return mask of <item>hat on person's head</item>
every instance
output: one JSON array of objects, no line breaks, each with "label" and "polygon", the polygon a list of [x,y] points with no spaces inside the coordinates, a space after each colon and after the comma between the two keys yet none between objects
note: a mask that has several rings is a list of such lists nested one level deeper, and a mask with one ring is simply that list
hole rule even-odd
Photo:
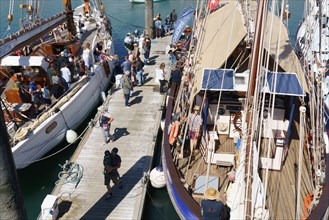
[{"label": "hat on person's head", "polygon": [[111,152],[112,153],[118,153],[118,148],[114,147]]},{"label": "hat on person's head", "polygon": [[196,110],[200,111],[200,106],[199,105],[195,105],[194,108],[194,110]]},{"label": "hat on person's head", "polygon": [[215,189],[211,187],[209,187],[204,193],[205,198],[209,200],[215,200],[219,198],[219,192]]},{"label": "hat on person's head", "polygon": [[104,106],[100,106],[99,108],[98,106],[98,110],[101,112],[104,112],[105,111],[105,107]]},{"label": "hat on person's head", "polygon": [[61,56],[65,56],[63,55],[65,54],[63,50],[60,54]]}]

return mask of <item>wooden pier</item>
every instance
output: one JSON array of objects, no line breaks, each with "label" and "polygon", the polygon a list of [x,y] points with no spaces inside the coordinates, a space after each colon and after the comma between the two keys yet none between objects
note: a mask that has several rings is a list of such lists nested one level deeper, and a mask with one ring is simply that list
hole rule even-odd
[{"label": "wooden pier", "polygon": [[[146,82],[144,86],[138,87],[134,87],[134,95],[130,99],[131,108],[125,108],[123,94],[121,89],[108,96],[104,104],[108,111],[114,118],[111,127],[111,134],[114,134],[115,140],[113,143],[104,144],[103,136],[98,123],[93,127],[88,130],[72,158],[71,161],[82,165],[84,169],[83,176],[77,187],[73,184],[58,185],[54,190],[52,194],[58,196],[59,212],[59,219],[141,219],[146,192],[147,182],[145,178],[149,173],[151,168],[156,138],[160,124],[162,112],[162,105],[164,105],[165,96],[160,94],[158,84],[154,82],[155,76],[155,68],[159,66],[161,62],[168,63],[168,58],[165,52],[166,47],[169,43],[170,37],[164,38],[152,40],[151,54],[150,55],[151,64],[144,68],[144,75],[146,75]],[[112,191],[113,195],[109,200],[105,200],[107,190],[104,184],[103,165],[104,150],[110,150],[116,146],[122,159],[121,167],[119,170],[123,183],[123,188],[114,187]]]}]

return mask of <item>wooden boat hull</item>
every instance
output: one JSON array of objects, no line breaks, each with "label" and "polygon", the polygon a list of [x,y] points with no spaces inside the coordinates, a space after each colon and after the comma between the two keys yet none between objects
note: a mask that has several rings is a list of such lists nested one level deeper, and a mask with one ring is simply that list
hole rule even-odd
[{"label": "wooden boat hull", "polygon": [[187,191],[181,182],[180,178],[178,174],[172,158],[171,149],[169,142],[168,128],[171,122],[171,118],[174,105],[174,96],[177,92],[180,86],[175,84],[177,83],[173,83],[170,94],[166,110],[165,124],[164,129],[163,135],[162,156],[162,163],[166,179],[166,186],[169,193],[170,198],[178,215],[183,219],[201,219],[201,208],[193,198]]},{"label": "wooden boat hull", "polygon": [[[23,138],[19,138],[20,141],[14,146],[12,147],[12,151],[17,170],[18,169],[22,169],[37,161],[56,146],[63,141],[66,136],[66,130],[78,128],[94,108],[98,105],[101,100],[101,93],[105,91],[109,86],[111,80],[109,72],[113,71],[112,64],[110,61],[109,64],[104,63],[95,65],[93,71],[90,75],[81,77],[81,78],[77,83],[72,86],[71,90],[56,103],[47,111],[42,113],[28,128],[31,131]],[[104,32],[104,36],[109,54],[113,55],[113,43],[109,32]],[[79,13],[83,6],[79,6],[75,9],[75,13]],[[93,40],[92,44],[96,44],[96,36],[89,35]],[[94,11],[95,17],[95,21],[100,18],[96,11]],[[105,26],[98,26],[109,31],[109,27]],[[94,27],[93,31],[98,31]],[[58,105],[61,101],[62,105]],[[14,135],[16,136],[18,132]]]}]

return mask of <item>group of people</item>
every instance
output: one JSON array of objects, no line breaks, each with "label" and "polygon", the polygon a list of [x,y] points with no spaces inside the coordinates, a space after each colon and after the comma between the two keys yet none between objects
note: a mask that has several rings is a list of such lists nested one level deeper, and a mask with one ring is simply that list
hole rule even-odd
[{"label": "group of people", "polygon": [[173,29],[174,22],[177,20],[177,14],[174,8],[173,11],[169,14],[171,15],[167,15],[164,21],[162,21],[161,15],[159,12],[153,20],[154,22],[155,34],[155,38],[159,38],[165,36],[169,34],[171,29]]}]

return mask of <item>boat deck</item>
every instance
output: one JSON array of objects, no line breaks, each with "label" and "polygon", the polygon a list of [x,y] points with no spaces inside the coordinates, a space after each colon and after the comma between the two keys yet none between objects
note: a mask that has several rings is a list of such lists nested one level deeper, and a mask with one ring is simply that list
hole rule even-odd
[{"label": "boat deck", "polygon": [[[281,171],[269,171],[268,178],[267,203],[266,205],[268,209],[270,209],[271,216],[269,217],[272,219],[295,219],[296,212],[297,196],[296,194],[298,185],[298,175],[299,167],[298,169],[299,146],[300,142],[296,135],[298,128],[295,127],[293,130],[291,143],[290,143],[288,152],[283,165]],[[300,205],[300,209],[303,213],[304,205],[304,200],[311,191],[312,193],[311,172],[310,173],[311,164],[306,147],[303,147],[303,153],[302,170],[300,198],[301,198]],[[260,169],[260,175],[263,181],[265,178],[265,169]],[[302,217],[308,217],[301,214],[299,215]],[[295,122],[295,126],[299,126],[297,122]]]},{"label": "boat deck", "polygon": [[[195,185],[196,181],[195,181],[198,177],[202,176],[206,176],[207,172],[207,164],[204,158],[200,149],[196,155],[190,159],[190,164],[188,164],[189,157],[184,158],[177,161],[180,172],[182,179],[184,178],[186,182],[184,186],[191,186],[193,191],[197,190]],[[210,171],[209,176],[214,176],[218,177],[218,188],[221,194],[220,196],[223,202],[225,201],[224,197],[224,193],[228,186],[229,182],[226,175],[229,171],[233,170],[233,166],[220,166],[216,164],[212,164],[210,167]],[[228,137],[228,135],[219,135],[219,139],[216,145],[216,153],[235,153],[235,145],[233,139]],[[193,197],[200,203],[204,195],[197,193],[193,193]],[[179,153],[175,150],[174,154],[176,155],[176,159]]]},{"label": "boat deck", "polygon": [[[58,185],[54,190],[52,194],[58,196],[59,200],[59,218],[66,219],[141,219],[147,184],[143,180],[144,172],[149,172],[151,167],[154,152],[155,142],[161,119],[164,96],[159,94],[159,86],[154,82],[155,74],[155,68],[162,62],[168,63],[167,57],[165,54],[165,49],[171,38],[167,37],[153,40],[152,45],[150,59],[152,64],[144,68],[146,77],[146,84],[141,87],[134,87],[135,92],[133,96],[130,100],[131,108],[125,108],[123,94],[121,89],[108,96],[104,104],[108,109],[109,113],[114,117],[111,127],[111,134],[114,133],[115,141],[112,143],[104,144],[103,135],[97,122],[94,127],[89,129],[72,158],[71,161],[81,164],[84,168],[83,177],[77,187],[73,184]],[[123,189],[113,187],[113,195],[111,199],[105,200],[107,191],[104,184],[103,167],[103,158],[105,150],[110,150],[116,146],[123,161],[119,170],[123,183]]]},{"label": "boat deck", "polygon": [[[268,179],[267,200],[266,209],[270,209],[270,219],[295,219],[297,198],[296,194],[297,190],[298,170],[299,141],[297,137],[298,124],[296,121],[293,129],[292,138],[287,155],[280,171],[269,170]],[[178,165],[181,179],[185,183],[185,187],[191,186],[193,192],[196,190],[195,181],[199,176],[206,176],[207,172],[207,164],[202,156],[201,152],[198,152],[191,160],[189,165],[188,162],[188,157],[175,161]],[[303,159],[302,176],[300,196],[301,200],[300,202],[301,212],[303,212],[304,206],[304,200],[312,190],[310,167],[311,162],[308,159],[307,150],[304,146],[303,151]],[[210,167],[210,171],[209,176],[214,176],[218,177],[218,189],[220,192],[220,197],[223,202],[226,202],[225,193],[230,183],[226,175],[229,171],[233,170],[233,166],[220,166],[213,163]],[[219,143],[215,153],[235,153],[235,145],[233,139],[228,137],[228,135],[219,135]],[[197,202],[201,202],[203,195],[193,193],[192,195]],[[261,178],[264,184],[265,182],[265,169],[259,169]],[[265,149],[268,144],[268,139],[264,138],[262,141],[262,148]],[[274,157],[274,143],[271,142],[270,157]],[[178,153],[176,149],[173,154],[178,158],[179,151]],[[264,151],[260,154],[265,157],[266,151]]]}]

